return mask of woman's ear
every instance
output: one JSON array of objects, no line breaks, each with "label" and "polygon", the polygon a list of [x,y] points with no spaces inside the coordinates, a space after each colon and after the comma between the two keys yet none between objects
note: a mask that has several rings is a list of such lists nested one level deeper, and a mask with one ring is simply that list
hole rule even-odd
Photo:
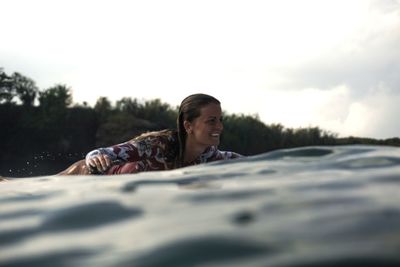
[{"label": "woman's ear", "polygon": [[192,132],[192,127],[190,122],[186,120],[185,120],[183,124],[186,132],[187,134],[191,134]]}]

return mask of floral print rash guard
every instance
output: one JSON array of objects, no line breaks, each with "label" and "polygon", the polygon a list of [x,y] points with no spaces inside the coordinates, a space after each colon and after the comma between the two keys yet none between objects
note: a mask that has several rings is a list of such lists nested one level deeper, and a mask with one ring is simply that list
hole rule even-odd
[{"label": "floral print rash guard", "polygon": [[[176,132],[171,131],[169,135],[150,136],[140,139],[134,139],[130,141],[109,147],[96,149],[88,153],[86,157],[86,163],[89,167],[88,159],[99,154],[105,154],[109,156],[112,161],[117,163],[105,172],[105,174],[114,174],[135,173],[145,171],[151,171],[173,169],[176,156],[178,152],[178,142]],[[214,146],[210,146],[196,159],[185,166],[200,164],[219,160],[232,159],[241,157],[243,156],[235,152],[221,151]]]}]

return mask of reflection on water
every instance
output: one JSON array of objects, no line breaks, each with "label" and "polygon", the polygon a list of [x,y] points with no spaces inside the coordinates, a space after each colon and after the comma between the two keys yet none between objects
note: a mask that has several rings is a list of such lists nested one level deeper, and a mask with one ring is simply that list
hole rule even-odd
[{"label": "reflection on water", "polygon": [[310,147],[288,150],[281,150],[234,161],[218,162],[176,170],[116,176],[38,177],[26,179],[16,179],[0,183],[0,266],[240,266],[400,266],[400,150],[396,148],[365,146],[346,146],[342,147]]}]

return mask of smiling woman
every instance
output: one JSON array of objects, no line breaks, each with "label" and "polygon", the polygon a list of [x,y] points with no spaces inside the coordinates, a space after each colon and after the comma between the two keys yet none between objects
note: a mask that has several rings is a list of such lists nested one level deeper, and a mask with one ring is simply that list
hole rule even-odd
[{"label": "smiling woman", "polygon": [[189,96],[183,100],[180,106],[177,121],[177,130],[165,130],[143,134],[127,142],[104,148],[99,148],[88,153],[85,160],[79,161],[58,175],[87,174],[116,174],[135,173],[145,171],[166,170],[219,160],[238,158],[242,155],[232,152],[218,150],[221,134],[223,129],[222,120],[222,113],[220,103],[216,98],[205,94],[195,94]]}]

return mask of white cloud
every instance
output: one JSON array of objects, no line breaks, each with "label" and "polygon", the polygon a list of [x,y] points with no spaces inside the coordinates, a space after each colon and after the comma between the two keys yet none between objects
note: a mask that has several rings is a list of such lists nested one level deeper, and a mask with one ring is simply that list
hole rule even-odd
[{"label": "white cloud", "polygon": [[[287,127],[293,128],[304,127],[313,127],[317,126],[332,133],[337,133],[340,137],[353,136],[383,138],[390,138],[400,135],[398,120],[400,95],[381,84],[381,85],[366,92],[363,97],[354,98],[352,93],[353,89],[346,85],[340,85],[327,89],[321,89],[311,88],[293,91],[285,91],[279,90],[264,92],[251,96],[251,101],[242,101],[242,105],[248,105],[245,110],[251,110],[250,114],[258,113],[261,119],[268,123],[280,123]],[[263,106],[262,112],[257,112],[257,107]],[[242,95],[237,97],[246,99]],[[222,104],[226,107],[226,102]]]},{"label": "white cloud", "polygon": [[256,104],[262,104],[258,102],[264,101],[264,107],[263,111],[259,113],[261,119],[270,123],[282,123],[284,126],[298,128],[296,127],[320,126],[324,129],[337,133],[341,133],[340,126],[344,124],[348,114],[349,105],[351,104],[350,100],[350,91],[348,87],[344,85],[340,85],[327,90],[322,90],[314,88],[310,88],[302,90],[292,91],[289,92],[280,90],[270,91],[262,95],[258,95]]},{"label": "white cloud", "polygon": [[373,136],[379,138],[388,138],[395,137],[400,135],[400,130],[398,120],[398,114],[400,114],[400,108],[398,104],[400,101],[400,93],[394,93],[389,89],[382,86],[373,90],[363,98],[356,102],[354,102],[350,105],[349,114],[344,124],[345,134],[356,136]]}]

